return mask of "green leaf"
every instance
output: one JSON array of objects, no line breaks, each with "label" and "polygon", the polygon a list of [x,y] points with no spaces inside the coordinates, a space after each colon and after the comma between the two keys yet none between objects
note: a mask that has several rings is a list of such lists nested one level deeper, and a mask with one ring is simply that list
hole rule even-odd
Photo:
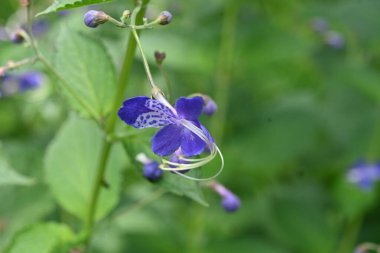
[{"label": "green leaf", "polygon": [[68,9],[81,7],[84,6],[95,4],[109,2],[113,0],[55,0],[48,8],[41,12],[37,14],[37,16],[54,12]]},{"label": "green leaf", "polygon": [[23,175],[14,170],[8,163],[3,156],[3,152],[2,147],[0,142],[0,186],[17,185],[23,185],[25,186],[34,184],[34,180]]},{"label": "green leaf", "polygon": [[63,224],[53,223],[46,223],[44,224],[38,224],[24,230],[15,236],[12,243],[6,252],[7,253],[49,253],[68,252],[68,250],[63,250],[64,246],[76,239],[74,235],[70,228]]},{"label": "green leaf", "polygon": [[[172,173],[166,172],[164,175],[163,180],[159,182],[161,186],[175,194],[182,196],[182,195],[186,196],[204,206],[210,206],[207,202],[204,197],[202,189],[199,182],[190,180],[180,176]],[[200,172],[198,168],[187,173],[186,175],[197,178],[201,177],[200,176]]]},{"label": "green leaf", "polygon": [[[83,114],[87,115],[90,113],[98,119],[107,116],[111,109],[116,87],[116,77],[114,65],[104,46],[98,40],[77,32],[70,31],[67,29],[62,29],[57,40],[58,49],[54,60],[54,64],[59,73],[65,81],[65,85],[75,94],[75,98],[72,93],[66,93],[72,106]],[[79,98],[83,103],[77,103]]]},{"label": "green leaf", "polygon": [[7,163],[3,161],[0,161],[0,186],[9,185],[22,185],[26,186],[34,184],[34,180],[23,175],[14,170],[10,169]]},{"label": "green leaf", "polygon": [[[49,147],[45,159],[45,166],[46,180],[59,204],[69,212],[81,219],[85,220],[88,215],[92,191],[96,175],[96,171],[99,160],[102,138],[102,133],[93,122],[75,117],[71,117],[63,126]],[[111,151],[106,170],[105,180],[109,184],[109,188],[102,188],[98,202],[96,215],[96,219],[99,219],[106,215],[114,206],[117,203],[121,181],[120,176],[121,168],[125,163],[124,155],[120,146],[114,145]]]}]

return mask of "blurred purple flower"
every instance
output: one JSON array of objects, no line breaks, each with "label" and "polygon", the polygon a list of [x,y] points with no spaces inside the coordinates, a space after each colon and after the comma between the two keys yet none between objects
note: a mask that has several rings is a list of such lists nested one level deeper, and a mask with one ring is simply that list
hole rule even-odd
[{"label": "blurred purple flower", "polygon": [[329,24],[328,24],[327,20],[321,17],[316,17],[312,19],[311,24],[313,30],[318,33],[322,33],[326,32],[329,28]]},{"label": "blurred purple flower", "polygon": [[356,184],[361,188],[364,190],[371,190],[373,187],[374,183],[378,181],[380,178],[380,165],[376,164],[367,164],[363,162],[359,162],[350,169],[347,174],[347,178],[349,182]]},{"label": "blurred purple flower", "polygon": [[0,93],[2,97],[6,96],[10,96],[16,93],[38,88],[41,84],[43,80],[42,75],[40,72],[32,71],[21,74],[11,74],[7,73],[3,76],[1,77],[0,82]]},{"label": "blurred purple flower", "polygon": [[335,31],[329,31],[325,33],[325,43],[331,47],[335,49],[343,49],[345,46],[345,41],[343,36],[339,33]]},{"label": "blurred purple flower", "polygon": [[32,71],[30,72],[24,73],[23,75],[19,76],[19,89],[22,91],[24,91],[37,88],[41,85],[43,79],[41,74],[40,72]]}]

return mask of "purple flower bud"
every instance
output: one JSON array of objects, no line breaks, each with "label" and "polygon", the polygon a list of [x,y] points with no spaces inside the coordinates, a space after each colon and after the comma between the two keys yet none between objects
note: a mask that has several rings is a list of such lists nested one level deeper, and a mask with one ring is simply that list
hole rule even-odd
[{"label": "purple flower bud", "polygon": [[143,174],[145,178],[152,182],[154,182],[158,181],[162,178],[163,172],[164,171],[159,168],[159,164],[155,161],[152,161],[152,162],[145,164],[143,170]]},{"label": "purple flower bud", "polygon": [[236,211],[240,208],[241,204],[240,199],[235,195],[231,193],[229,194],[228,194],[222,198],[222,206],[226,212],[234,212]]},{"label": "purple flower bud", "polygon": [[173,17],[171,13],[167,11],[162,11],[164,12],[161,12],[158,18],[159,20],[159,24],[161,25],[165,25],[169,24],[172,20]]},{"label": "purple flower bud", "polygon": [[239,198],[224,186],[218,182],[214,181],[209,186],[222,197],[222,199],[221,204],[225,211],[228,212],[233,212],[237,211],[240,207],[241,206],[241,202]]},{"label": "purple flower bud", "polygon": [[217,109],[217,105],[209,96],[203,95],[205,96],[202,96],[205,102],[205,103],[202,110],[203,113],[209,116],[213,115],[216,111]]},{"label": "purple flower bud", "polygon": [[364,190],[371,190],[375,182],[379,180],[380,178],[380,166],[376,164],[377,165],[371,164],[367,164],[363,162],[359,162],[361,163],[358,163],[349,170],[347,174],[347,178],[349,182],[356,184],[361,188]]},{"label": "purple flower bud", "polygon": [[330,31],[325,34],[325,43],[333,48],[338,49],[342,49],[345,45],[345,41],[343,37],[340,33],[334,31]]},{"label": "purple flower bud", "polygon": [[25,40],[25,39],[21,31],[22,30],[19,30],[10,35],[10,38],[12,42],[16,44],[20,44],[24,42]]},{"label": "purple flower bud", "polygon": [[314,31],[318,33],[323,33],[327,31],[329,27],[329,25],[325,18],[319,17],[317,17],[312,20],[311,25]]},{"label": "purple flower bud", "polygon": [[145,154],[141,153],[136,156],[136,160],[140,162],[144,165],[143,170],[143,174],[145,178],[152,182],[156,182],[160,180],[162,177],[164,171],[159,168],[159,164],[155,161],[150,160]]},{"label": "purple flower bud", "polygon": [[42,82],[43,79],[41,74],[38,72],[27,72],[19,77],[19,87],[20,91],[26,91],[26,90],[38,88]]},{"label": "purple flower bud", "polygon": [[93,28],[95,28],[100,24],[106,23],[109,19],[109,17],[105,12],[93,10],[89,10],[84,16],[84,22],[86,26]]}]

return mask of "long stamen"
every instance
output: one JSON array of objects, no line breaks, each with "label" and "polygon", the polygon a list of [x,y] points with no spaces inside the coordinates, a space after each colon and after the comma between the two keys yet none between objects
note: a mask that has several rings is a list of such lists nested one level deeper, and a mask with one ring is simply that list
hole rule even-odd
[{"label": "long stamen", "polygon": [[[224,159],[222,154],[220,150],[216,144],[211,142],[207,136],[206,136],[202,130],[189,121],[185,120],[181,120],[181,124],[195,134],[204,141],[205,141],[210,149],[210,153],[207,157],[196,159],[191,159],[183,158],[180,160],[189,162],[191,163],[179,163],[173,162],[163,159],[162,158],[163,164],[160,168],[163,170],[173,171],[175,173],[183,177],[196,181],[207,181],[213,179],[219,175],[222,171],[224,167]],[[195,178],[178,172],[185,169],[193,169],[198,168],[212,161],[217,155],[219,155],[221,159],[221,166],[217,173],[211,177],[205,178]],[[170,167],[170,165],[176,167]]]}]

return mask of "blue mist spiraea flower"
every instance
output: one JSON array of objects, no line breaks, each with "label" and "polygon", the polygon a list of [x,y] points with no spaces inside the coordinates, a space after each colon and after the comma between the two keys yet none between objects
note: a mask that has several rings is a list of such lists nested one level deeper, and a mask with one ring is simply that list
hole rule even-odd
[{"label": "blue mist spiraea flower", "polygon": [[172,20],[173,18],[172,14],[168,11],[165,11],[161,12],[158,18],[159,20],[159,24],[161,25],[165,25],[169,24]]},{"label": "blue mist spiraea flower", "polygon": [[380,165],[376,164],[369,164],[362,162],[355,164],[349,171],[348,170],[347,177],[348,181],[357,185],[364,190],[371,190],[376,182],[380,180]]},{"label": "blue mist spiraea flower", "polygon": [[241,204],[241,202],[239,198],[224,186],[221,184],[215,181],[214,181],[209,184],[210,188],[211,188],[221,196],[222,200],[221,199],[221,204],[224,210],[231,213],[236,211],[240,208]]},{"label": "blue mist spiraea flower", "polygon": [[[156,94],[157,100],[142,96],[132,98],[124,101],[122,106],[118,112],[118,116],[127,124],[137,128],[146,128],[150,127],[161,128],[154,136],[151,142],[151,146],[154,153],[162,157],[171,155],[180,148],[183,155],[180,162],[174,162],[162,159],[163,163],[160,168],[164,170],[175,171],[198,168],[213,160],[218,153],[222,160],[222,164],[221,168],[223,168],[223,158],[218,147],[217,147],[207,129],[197,120],[202,112],[204,100],[198,96],[190,98],[180,97],[175,104],[175,108],[170,105],[160,94]],[[210,153],[205,157],[192,159],[187,157],[199,155],[206,149]]]},{"label": "blue mist spiraea flower", "polygon": [[164,171],[159,168],[159,163],[148,158],[145,154],[141,153],[136,156],[136,160],[137,160],[143,164],[143,174],[145,178],[152,182],[156,182],[160,180],[162,177]]},{"label": "blue mist spiraea flower", "polygon": [[91,10],[84,14],[84,21],[85,25],[92,28],[96,28],[98,25],[106,23],[109,19],[109,17],[106,13],[102,11]]}]

